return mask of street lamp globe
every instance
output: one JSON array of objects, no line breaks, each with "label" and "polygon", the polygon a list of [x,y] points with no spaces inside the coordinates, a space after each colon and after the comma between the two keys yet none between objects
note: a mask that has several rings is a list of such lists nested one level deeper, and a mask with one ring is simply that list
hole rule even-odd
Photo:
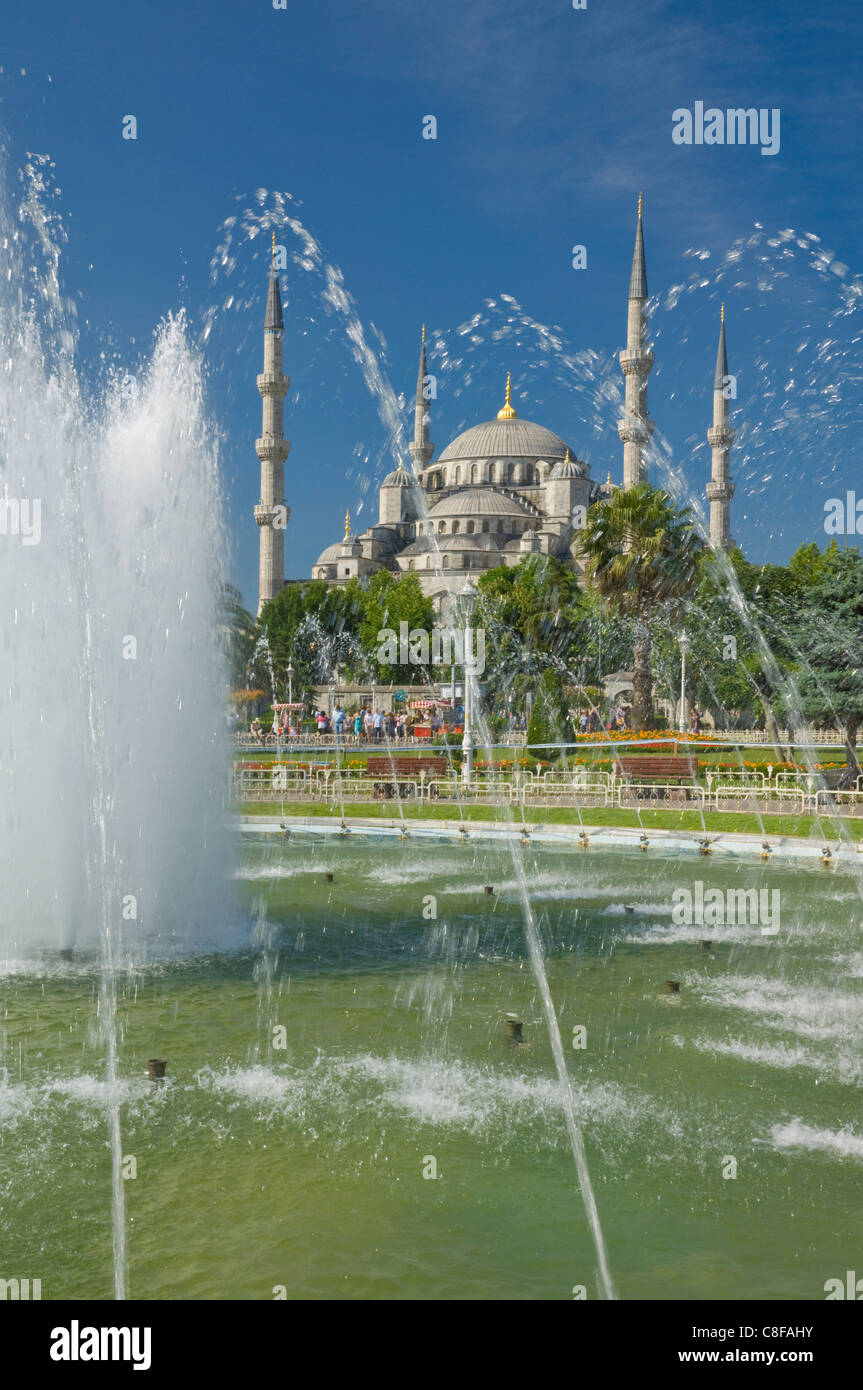
[{"label": "street lamp globe", "polygon": [[469,624],[474,614],[479,595],[477,589],[471,576],[469,576],[459,595],[461,610],[464,621]]}]

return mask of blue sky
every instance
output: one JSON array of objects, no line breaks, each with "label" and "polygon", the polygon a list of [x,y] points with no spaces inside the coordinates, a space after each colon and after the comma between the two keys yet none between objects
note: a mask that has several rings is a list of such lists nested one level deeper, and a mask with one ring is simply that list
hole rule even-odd
[{"label": "blue sky", "polygon": [[[337,267],[397,391],[413,391],[420,322],[427,321],[441,369],[431,435],[441,448],[465,425],[493,415],[501,402],[504,371],[513,370],[519,412],[557,430],[601,477],[621,475],[612,397],[592,398],[623,338],[637,192],[642,188],[658,362],[649,386],[651,411],[688,488],[703,493],[719,299],[728,298],[730,370],[740,372],[732,531],[754,560],[783,559],[803,540],[823,540],[823,501],[854,483],[861,411],[857,277],[863,271],[860,108],[863,23],[858,8],[844,3],[652,3],[592,0],[579,12],[566,0],[439,0],[433,7],[399,0],[322,0],[275,11],[270,0],[213,0],[208,5],[7,2],[0,44],[0,125],[13,169],[33,150],[53,158],[69,235],[63,270],[66,289],[79,297],[85,367],[106,343],[127,362],[145,349],[160,316],[185,304],[197,329],[212,306],[221,306],[206,351],[211,404],[222,437],[233,576],[251,607],[256,597],[257,392],[264,290],[263,238],[238,248],[236,270],[213,285],[208,269],[225,221],[263,188],[292,194],[301,220]],[[292,262],[283,280],[287,303],[285,362],[289,373],[288,574],[305,575],[320,549],[341,535],[346,506],[372,521],[369,488],[389,468],[383,427],[337,322],[321,307],[317,284]],[[781,110],[781,152],[768,158],[756,147],[674,145],[671,112],[698,102]],[[120,138],[126,113],[139,119],[138,140]],[[572,245],[588,248],[588,269],[572,270]],[[437,116],[438,140],[422,140],[422,118]],[[557,326],[551,345],[536,325]]]}]

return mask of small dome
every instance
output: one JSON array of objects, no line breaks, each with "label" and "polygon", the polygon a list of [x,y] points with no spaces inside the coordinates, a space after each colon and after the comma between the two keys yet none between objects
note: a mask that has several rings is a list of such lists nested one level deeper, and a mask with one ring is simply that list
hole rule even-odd
[{"label": "small dome", "polygon": [[409,471],[401,467],[389,473],[383,480],[382,487],[412,487],[415,483],[415,479]]},{"label": "small dome", "polygon": [[530,508],[520,500],[491,488],[465,487],[448,495],[428,510],[429,518],[476,516],[530,516],[534,515]]},{"label": "small dome", "polygon": [[338,561],[344,542],[340,542],[329,546],[322,552],[315,563],[317,565],[335,564]]},{"label": "small dome", "polygon": [[587,476],[586,466],[579,461],[572,458],[568,447],[564,460],[557,463],[550,474],[550,481],[565,479],[582,478]]}]

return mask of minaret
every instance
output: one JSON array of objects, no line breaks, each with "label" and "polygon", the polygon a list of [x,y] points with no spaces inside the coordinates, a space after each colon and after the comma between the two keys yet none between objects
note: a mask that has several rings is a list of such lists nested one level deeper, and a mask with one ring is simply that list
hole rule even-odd
[{"label": "minaret", "polygon": [[707,485],[706,493],[710,504],[710,543],[713,548],[728,550],[734,545],[730,535],[730,501],[734,493],[734,484],[730,481],[729,466],[729,453],[736,432],[731,428],[728,392],[728,369],[725,330],[725,307],[723,303],[721,310],[721,323],[713,391],[713,425],[706,434],[712,451],[711,478]]},{"label": "minaret", "polygon": [[284,399],[291,381],[282,371],[282,338],[284,326],[278,275],[275,265],[275,232],[273,232],[273,262],[270,272],[264,327],[264,370],[257,378],[257,386],[262,398],[262,433],[254,445],[261,465],[261,495],[253,514],[260,529],[259,591],[258,612],[284,587],[284,536],[291,510],[284,504],[284,463],[290,451],[290,442],[284,438]]},{"label": "minaret", "polygon": [[425,324],[422,328],[421,349],[415,404],[414,438],[410,446],[410,452],[416,473],[421,473],[431,461],[435,447],[429,438],[430,409],[426,391],[426,385],[428,376],[425,343]]},{"label": "minaret", "polygon": [[647,318],[646,307],[648,295],[642,219],[642,196],[639,195],[637,228],[628,299],[627,346],[620,353],[620,364],[625,377],[625,414],[619,425],[619,433],[624,445],[623,488],[627,489],[647,479],[646,447],[653,432],[654,424],[647,416],[647,378],[653,366],[654,354],[647,346]]}]

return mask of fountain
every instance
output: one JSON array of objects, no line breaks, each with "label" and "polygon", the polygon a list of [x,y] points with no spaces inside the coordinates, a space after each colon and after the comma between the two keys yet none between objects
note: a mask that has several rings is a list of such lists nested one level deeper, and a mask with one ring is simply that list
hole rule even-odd
[{"label": "fountain", "polygon": [[215,445],[205,411],[201,364],[182,315],[159,324],[150,356],[132,373],[113,366],[92,386],[77,361],[74,310],[60,292],[59,238],[46,213],[49,189],[44,165],[30,165],[19,220],[0,189],[0,237],[7,269],[0,290],[0,507],[22,499],[40,526],[28,538],[5,533],[0,540],[0,590],[4,596],[2,766],[0,969],[29,972],[40,952],[95,965],[112,1164],[114,1296],[123,1297],[127,1288],[120,1114],[122,1041],[117,1022],[119,978],[152,956],[226,938],[229,926],[211,868],[225,857],[224,740],[221,657],[215,638],[214,606],[221,581],[222,535]]}]

